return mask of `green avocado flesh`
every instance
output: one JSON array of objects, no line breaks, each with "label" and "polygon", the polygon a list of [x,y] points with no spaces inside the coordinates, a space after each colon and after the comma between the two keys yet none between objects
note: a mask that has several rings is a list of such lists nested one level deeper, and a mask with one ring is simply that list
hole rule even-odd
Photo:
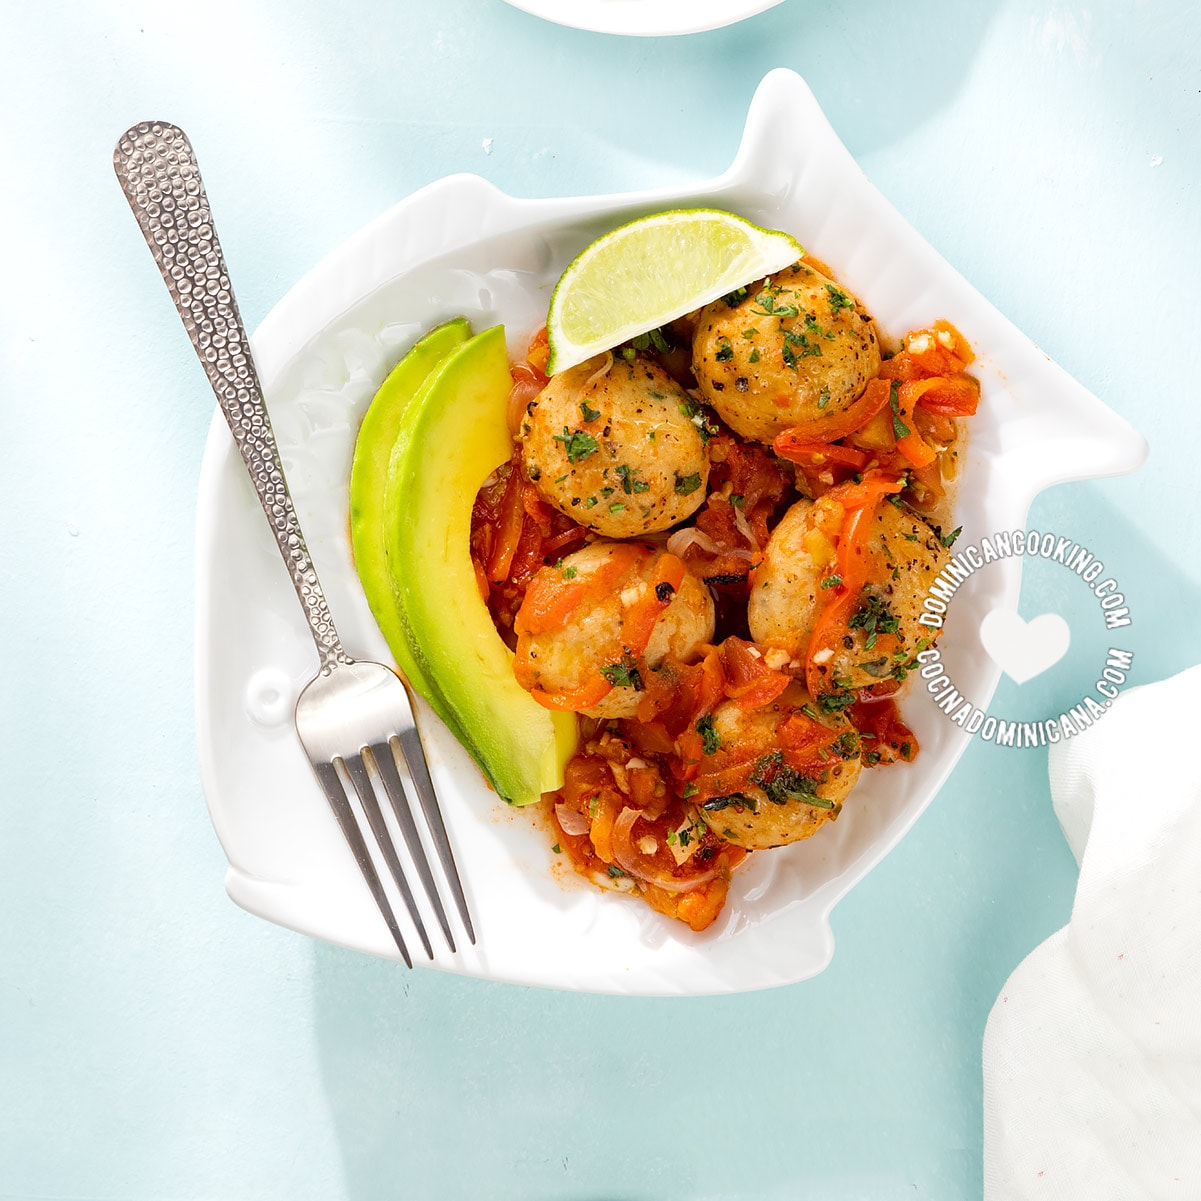
[{"label": "green avocado flesh", "polygon": [[511,380],[503,327],[497,326],[452,346],[428,371],[401,413],[392,442],[382,496],[375,501],[383,526],[372,547],[384,546],[386,574],[404,650],[394,653],[413,686],[447,722],[502,797],[515,805],[529,804],[562,785],[564,766],[576,747],[577,725],[575,714],[550,712],[536,703],[514,680],[512,654],[497,633],[480,592],[470,554],[470,518],[475,495],[485,479],[512,456],[512,442],[504,419]]},{"label": "green avocado flesh", "polygon": [[385,523],[385,495],[389,466],[405,409],[434,367],[472,335],[469,323],[461,317],[434,329],[417,343],[385,379],[364,416],[354,448],[350,480],[350,529],[355,566],[372,612],[398,666],[416,690],[421,693],[462,742],[463,736],[423,675],[420,664],[412,654],[393,586],[386,550]]}]

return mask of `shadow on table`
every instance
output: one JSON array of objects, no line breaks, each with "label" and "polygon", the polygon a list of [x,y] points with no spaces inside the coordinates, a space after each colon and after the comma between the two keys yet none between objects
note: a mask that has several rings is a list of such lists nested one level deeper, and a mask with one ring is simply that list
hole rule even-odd
[{"label": "shadow on table", "polygon": [[[904,138],[956,99],[1000,6],[991,3],[948,5],[937,0],[913,0],[900,9],[890,0],[859,0],[854,5],[790,0],[743,22],[701,34],[661,38],[603,35],[562,26],[498,6],[489,25],[478,21],[478,0],[444,0],[438,22],[453,35],[460,77],[491,78],[498,62],[535,62],[536,96],[571,98],[562,107],[545,102],[531,124],[529,86],[499,89],[485,108],[469,103],[470,89],[446,89],[437,56],[411,64],[440,106],[396,136],[395,81],[385,73],[354,80],[357,109],[383,115],[379,127],[347,131],[371,144],[369,161],[392,186],[419,183],[424,146],[443,159],[461,158],[467,170],[482,170],[494,183],[519,195],[529,194],[531,178],[548,180],[556,194],[563,185],[603,190],[638,184],[620,171],[625,156],[646,158],[643,173],[660,179],[666,166],[698,178],[725,169],[738,142],[750,97],[762,77],[777,66],[796,70],[808,81],[833,125],[854,154],[860,155]],[[583,122],[579,117],[579,97],[586,91],[597,95]],[[478,158],[481,134],[489,147],[487,160]],[[549,155],[560,161],[552,173],[541,160]],[[604,146],[618,156],[617,170],[605,158]],[[351,0],[351,15],[364,0]],[[389,20],[404,23],[398,9]]]},{"label": "shadow on table", "polygon": [[[1006,755],[987,788],[971,785],[989,771],[953,780],[914,832],[836,911],[835,926],[848,943],[823,976],[791,988],[741,996],[679,1001],[585,996],[493,984],[396,966],[322,944],[314,948],[315,1031],[322,1074],[352,1201],[401,1196],[407,1201],[464,1196],[484,1201],[633,1201],[700,1195],[783,1199],[804,1182],[810,1198],[847,1198],[855,1171],[874,1179],[873,1198],[890,1201],[918,1181],[931,1201],[955,1201],[979,1172],[979,1083],[975,1072],[984,1020],[1009,970],[1067,916],[1075,874],[1047,800],[1045,753],[973,747],[971,754]],[[1055,488],[1036,503],[1030,526],[1071,535],[1102,557],[1126,593],[1134,620],[1119,642],[1137,654],[1132,683],[1149,682],[1201,660],[1201,634],[1178,621],[1182,603],[1201,601],[1201,588],[1140,535],[1120,503],[1124,483]],[[1041,576],[1032,570],[1022,600],[1027,616],[1047,608],[1069,615],[1080,658],[1064,677],[996,701],[1057,713],[1092,676],[1093,659],[1114,639],[1092,611],[1093,599],[1079,580],[1057,567]],[[794,1137],[816,1111],[834,1134],[815,1143]],[[837,1014],[833,1027],[813,1016]]]},{"label": "shadow on table", "polygon": [[[399,966],[318,943],[314,951],[319,1059],[344,1165],[347,1197],[354,1201],[394,1198],[416,1201],[469,1197],[482,1201],[552,1199],[567,1201],[646,1201],[663,1194],[656,1188],[609,1187],[631,1171],[615,1145],[612,1160],[593,1152],[627,1126],[632,1093],[619,1091],[637,1057],[614,1066],[609,1083],[596,1069],[597,1052],[614,1041],[607,1019],[596,1020],[597,999],[466,980],[432,971],[407,971]],[[578,1039],[582,1043],[576,1056],[563,1050]],[[638,1002],[624,1012],[635,1021]]]},{"label": "shadow on table", "polygon": [[[903,139],[953,101],[969,74],[981,44],[1002,3],[948,5],[937,0],[915,0],[900,9],[888,0],[866,0],[852,5],[816,4],[808,0],[788,0],[762,15],[725,31],[725,42],[696,41],[702,55],[712,58],[707,67],[718,77],[731,54],[740,65],[755,63],[761,74],[779,65],[796,70],[807,80],[836,131],[856,157]],[[879,103],[891,95],[896,103]]]},{"label": "shadow on table", "polygon": [[[817,979],[793,987],[734,997],[674,1001],[585,996],[490,984],[396,966],[324,945],[314,946],[316,1033],[324,1089],[342,1157],[346,1201],[448,1201],[656,1201],[717,1196],[758,1201],[840,1201],[869,1196],[875,1201],[908,1201],[917,1191],[929,1201],[963,1201],[978,1181],[978,1088],[971,1073],[953,1069],[979,1055],[977,1014],[963,1045],[947,1050],[960,1021],[927,995],[933,988],[950,997],[945,972],[934,983],[905,963],[902,939],[882,979],[904,978],[902,993],[862,987],[863,961],[849,957]],[[908,1048],[914,1042],[937,1059],[936,1068],[915,1079]],[[823,1136],[804,1136],[817,1114]]]}]

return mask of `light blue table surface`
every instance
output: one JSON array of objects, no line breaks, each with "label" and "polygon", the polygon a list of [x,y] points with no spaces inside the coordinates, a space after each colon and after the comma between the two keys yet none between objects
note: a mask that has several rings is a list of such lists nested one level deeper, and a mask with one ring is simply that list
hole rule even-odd
[{"label": "light blue table surface", "polygon": [[[181,123],[198,149],[245,317],[252,328],[299,275],[390,204],[446,172],[475,171],[519,196],[619,191],[712,176],[729,165],[754,86],[775,65],[801,72],[862,167],[925,237],[1054,358],[1146,434],[1153,453],[1136,476],[1058,487],[1038,500],[1030,524],[1070,535],[1102,556],[1130,599],[1136,683],[1153,680],[1201,660],[1196,365],[1201,313],[1201,8],[1191,3],[1021,0],[977,4],[791,1],[727,30],[667,40],[622,39],[552,26],[494,0],[218,0],[187,6],[165,0],[0,4],[0,545],[7,655],[0,686],[0,1198],[237,1199],[501,1198],[626,1201],[674,1198],[963,1201],[981,1194],[981,1041],[986,1014],[1011,969],[1069,916],[1076,870],[1050,808],[1045,753],[976,745],[906,840],[834,911],[837,955],[822,977],[765,994],[690,1001],[600,999],[410,972],[281,930],[241,912],[222,893],[224,862],[198,786],[192,705],[193,531],[198,468],[213,401],[111,172],[111,147],[126,125],[153,116]],[[1055,670],[1023,687],[1004,682],[994,708],[1047,713],[1076,698],[1104,641],[1080,587],[1037,565],[1023,587],[1024,612],[1060,611],[1073,625],[1073,651]]]}]

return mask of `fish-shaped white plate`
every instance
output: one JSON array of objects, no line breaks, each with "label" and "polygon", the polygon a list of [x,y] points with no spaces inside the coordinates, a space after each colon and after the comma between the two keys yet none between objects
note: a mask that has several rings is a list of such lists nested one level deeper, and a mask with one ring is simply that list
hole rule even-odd
[{"label": "fish-shaped white plate", "polygon": [[[995,531],[1021,528],[1034,495],[1055,483],[1133,470],[1146,454],[1141,436],[1045,356],[925,243],[869,182],[834,133],[804,81],[787,69],[767,74],[753,98],[739,152],[727,173],[693,187],[605,197],[515,200],[477,176],[459,175],[431,184],[378,218],[297,284],[263,321],[252,342],[299,516],[346,647],[356,657],[390,660],[352,567],[348,529],[348,473],[357,426],[381,379],[425,330],[459,314],[479,329],[503,321],[515,359],[545,318],[551,287],[572,257],[594,237],[634,217],[675,206],[715,206],[793,234],[865,302],[887,337],[948,318],[975,346],[983,403],[972,422],[956,512],[964,544]],[[922,746],[917,762],[865,773],[836,822],[805,843],[754,855],[735,875],[726,909],[711,929],[698,935],[629,897],[604,892],[578,879],[551,849],[554,838],[525,811],[509,810],[486,786],[471,760],[427,709],[421,713],[424,740],[479,932],[479,946],[440,956],[435,966],[452,972],[535,985],[615,993],[691,995],[758,989],[802,980],[821,971],[833,956],[830,910],[899,840],[946,781],[968,740],[923,690],[913,687],[901,705]],[[384,957],[396,952],[333,819],[293,730],[291,708],[316,659],[297,602],[222,417],[216,416],[207,446],[199,494],[197,704],[202,778],[214,825],[228,857],[227,890],[238,905],[284,926]],[[983,709],[999,677],[977,636],[983,616],[1002,603],[1016,604],[1021,564],[1009,559],[971,577],[958,591],[941,651],[957,688]]]}]

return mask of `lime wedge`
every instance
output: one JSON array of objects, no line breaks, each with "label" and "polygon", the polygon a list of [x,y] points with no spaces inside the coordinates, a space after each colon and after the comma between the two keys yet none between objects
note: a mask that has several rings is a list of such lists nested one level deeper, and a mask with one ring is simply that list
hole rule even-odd
[{"label": "lime wedge", "polygon": [[796,240],[786,233],[766,230],[732,214],[714,209],[672,210],[641,218],[619,227],[590,244],[571,262],[554,289],[548,312],[549,374],[558,373],[640,334],[645,333],[798,260],[804,252]]}]

